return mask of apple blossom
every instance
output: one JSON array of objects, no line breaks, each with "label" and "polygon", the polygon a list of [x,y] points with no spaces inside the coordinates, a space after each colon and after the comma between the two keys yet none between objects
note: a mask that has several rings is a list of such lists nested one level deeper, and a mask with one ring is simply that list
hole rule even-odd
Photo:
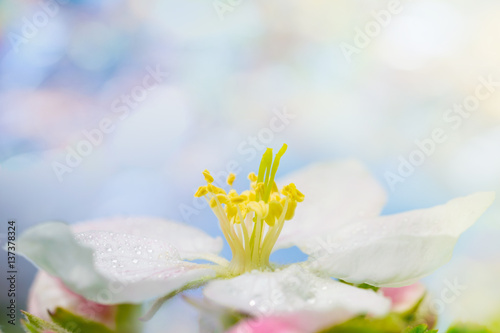
[{"label": "apple blossom", "polygon": [[[119,218],[85,223],[85,230],[73,231],[64,223],[50,222],[30,229],[21,236],[18,243],[19,251],[48,273],[61,279],[68,288],[90,300],[103,304],[140,303],[157,296],[163,301],[184,290],[207,284],[203,295],[213,302],[255,316],[286,316],[300,311],[317,330],[361,314],[383,316],[390,310],[390,301],[380,293],[360,288],[332,279],[336,278],[357,285],[365,283],[377,287],[400,287],[410,285],[431,273],[450,259],[458,237],[477,220],[493,201],[495,193],[485,192],[454,199],[443,205],[387,216],[378,216],[385,202],[386,193],[361,165],[353,161],[316,164],[289,176],[290,182],[274,181],[279,163],[286,149],[286,144],[274,158],[271,148],[265,152],[257,174],[249,174],[250,189],[239,194],[231,187],[236,177],[231,173],[227,180],[229,191],[216,186],[208,170],[203,172],[207,184],[199,188],[194,196],[205,197],[216,216],[223,234],[233,253],[231,262],[217,255],[222,247],[222,239],[211,237],[199,230],[175,222],[152,218]],[[270,262],[269,257],[273,250],[295,245],[310,257],[307,261],[283,267]],[[278,190],[281,183],[289,184]],[[199,258],[210,262],[201,264]]]},{"label": "apple blossom", "polygon": [[90,320],[104,324],[109,327],[114,327],[116,314],[117,309],[115,305],[105,305],[96,303],[88,300],[70,290],[59,280],[48,275],[47,273],[40,271],[36,276],[29,293],[28,302],[28,311],[32,314],[44,320],[50,321],[49,312],[53,312],[59,307],[63,308],[75,314]]}]

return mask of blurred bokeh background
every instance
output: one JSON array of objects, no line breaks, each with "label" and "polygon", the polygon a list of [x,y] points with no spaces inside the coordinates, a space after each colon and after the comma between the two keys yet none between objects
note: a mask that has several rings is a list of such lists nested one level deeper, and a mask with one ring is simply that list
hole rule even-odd
[{"label": "blurred bokeh background", "polygon": [[[220,232],[210,211],[192,199],[195,188],[202,182],[201,171],[206,168],[217,174],[236,170],[241,176],[236,186],[244,187],[246,173],[256,169],[265,146],[279,148],[284,141],[290,146],[281,168],[282,174],[320,160],[354,158],[363,161],[387,189],[390,198],[385,213],[428,207],[477,190],[500,190],[500,2],[493,0],[465,1],[450,0],[392,1],[366,0],[256,0],[106,0],[0,0],[0,233],[4,244],[8,219],[16,219],[19,233],[35,224],[52,219],[74,223],[92,218],[121,215],[150,215],[183,221],[216,235]],[[484,217],[460,239],[453,261],[426,280],[440,306],[442,328],[457,319],[489,322],[500,315],[500,298],[493,295],[500,277],[500,201],[496,202]],[[19,257],[18,306],[25,309],[26,294],[36,269]],[[468,288],[450,303],[440,300],[447,281],[457,280]],[[301,257],[297,250],[276,253],[276,261],[287,262]],[[1,301],[6,303],[5,278],[0,278]],[[188,321],[171,326],[178,330]]]}]

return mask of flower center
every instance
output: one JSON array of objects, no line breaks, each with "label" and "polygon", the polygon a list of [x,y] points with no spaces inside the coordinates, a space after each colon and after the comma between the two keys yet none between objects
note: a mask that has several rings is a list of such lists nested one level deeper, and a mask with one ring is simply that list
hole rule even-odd
[{"label": "flower center", "polygon": [[256,269],[262,270],[270,268],[269,257],[282,229],[285,222],[293,217],[297,203],[304,201],[304,196],[293,183],[284,186],[280,192],[274,180],[281,158],[288,147],[285,143],[273,159],[273,150],[268,148],[263,155],[260,165],[258,175],[252,172],[248,176],[250,183],[250,189],[238,194],[232,187],[236,177],[232,172],[226,180],[230,188],[229,192],[214,185],[214,179],[206,169],[203,173],[208,185],[199,187],[194,197],[205,197],[219,221],[223,233],[231,249],[233,257],[229,266],[231,274],[238,275]]}]

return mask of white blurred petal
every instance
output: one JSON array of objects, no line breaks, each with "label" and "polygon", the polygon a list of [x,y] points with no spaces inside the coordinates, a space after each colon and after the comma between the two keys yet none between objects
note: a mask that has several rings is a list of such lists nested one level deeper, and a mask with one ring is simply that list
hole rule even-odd
[{"label": "white blurred petal", "polygon": [[72,227],[75,233],[100,231],[119,232],[140,237],[144,237],[157,240],[171,245],[176,248],[181,259],[192,258],[193,254],[200,253],[208,253],[217,254],[222,250],[223,242],[220,237],[214,238],[211,237],[199,229],[183,224],[159,218],[145,217],[117,217],[115,218],[98,219],[76,224]]},{"label": "white blurred petal", "polygon": [[210,300],[218,304],[256,316],[288,316],[296,314],[303,320],[309,320],[311,331],[346,320],[360,314],[384,315],[389,311],[390,301],[373,291],[357,288],[331,279],[319,277],[297,265],[293,265],[280,271],[270,272],[252,272],[227,280],[218,280],[210,282],[204,290],[204,295]]},{"label": "white blurred petal", "polygon": [[286,222],[278,240],[275,249],[289,247],[295,245],[303,239],[315,235],[320,235],[345,225],[354,218],[378,216],[386,202],[386,193],[382,187],[361,164],[355,161],[344,161],[315,164],[286,176],[278,182],[282,185],[294,182],[297,187],[305,196],[305,200],[298,205],[293,219]]},{"label": "white blurred petal", "polygon": [[132,235],[102,231],[83,232],[75,236],[69,226],[60,222],[48,222],[29,229],[18,239],[18,252],[29,259],[41,269],[52,275],[61,279],[68,288],[90,300],[103,304],[126,303],[139,303],[151,298],[165,295],[193,281],[214,276],[216,272],[207,268],[201,268],[195,264],[182,261],[175,247],[163,241]]},{"label": "white blurred petal", "polygon": [[412,284],[444,264],[451,258],[455,244],[459,236],[474,223],[492,203],[495,196],[493,192],[483,192],[451,200],[446,204],[427,209],[423,209],[392,215],[358,221],[345,226],[339,230],[323,236],[310,239],[299,245],[300,249],[314,258],[310,262],[311,268],[356,284],[366,283],[381,287],[399,287]]}]

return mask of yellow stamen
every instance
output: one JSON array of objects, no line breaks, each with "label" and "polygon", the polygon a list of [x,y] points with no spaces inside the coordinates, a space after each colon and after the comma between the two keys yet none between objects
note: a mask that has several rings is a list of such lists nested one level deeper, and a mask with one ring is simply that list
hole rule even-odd
[{"label": "yellow stamen", "polygon": [[208,192],[207,187],[205,186],[200,186],[196,192],[194,196],[197,197],[201,197],[207,194]]},{"label": "yellow stamen", "polygon": [[234,173],[230,173],[228,177],[227,178],[227,184],[230,186],[232,186],[235,180],[236,176]]},{"label": "yellow stamen", "polygon": [[250,172],[252,173],[249,173],[248,178],[251,182],[256,182],[258,178],[257,177],[255,173],[254,172]]},{"label": "yellow stamen", "polygon": [[215,180],[207,170],[203,171],[203,176],[207,182],[207,186],[202,186],[196,191],[195,196],[200,197],[204,196],[213,210],[219,221],[221,228],[233,254],[233,258],[228,268],[232,274],[236,275],[256,269],[262,270],[270,269],[269,258],[273,247],[277,240],[285,222],[293,217],[298,202],[304,201],[304,196],[293,183],[287,185],[280,190],[275,182],[275,178],[280,161],[287,148],[285,143],[273,159],[272,149],[267,149],[262,158],[258,175],[252,172],[248,176],[250,183],[250,189],[239,193],[231,187],[237,176],[231,172],[227,178],[227,183],[231,188],[228,193],[223,189],[212,184]]},{"label": "yellow stamen", "polygon": [[208,170],[204,170],[203,173],[204,176],[206,181],[208,182],[206,183],[212,183],[214,182],[214,178],[213,178]]},{"label": "yellow stamen", "polygon": [[214,194],[226,194],[226,193],[223,189],[218,187],[211,184],[208,184],[207,187],[208,191]]},{"label": "yellow stamen", "polygon": [[277,218],[282,214],[283,208],[283,207],[280,202],[274,200],[269,202],[268,207],[269,207],[269,211],[267,217],[265,218],[265,222],[270,226],[274,226]]},{"label": "yellow stamen", "polygon": [[235,196],[231,198],[231,202],[235,204],[237,204],[245,202],[248,200],[248,196],[241,194],[242,195]]}]

